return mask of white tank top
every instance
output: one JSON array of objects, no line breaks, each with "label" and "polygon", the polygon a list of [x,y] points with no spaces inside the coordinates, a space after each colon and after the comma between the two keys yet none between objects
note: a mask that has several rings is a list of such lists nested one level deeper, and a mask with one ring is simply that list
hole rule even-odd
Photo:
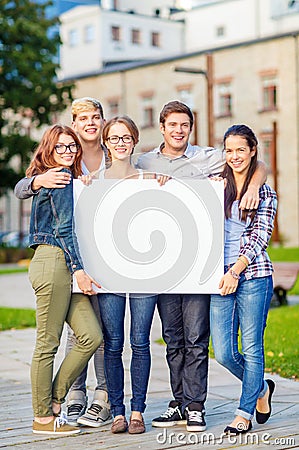
[{"label": "white tank top", "polygon": [[[144,171],[141,169],[137,169],[138,173],[138,179],[144,179]],[[105,179],[105,170],[101,170],[99,174],[99,179]]]}]

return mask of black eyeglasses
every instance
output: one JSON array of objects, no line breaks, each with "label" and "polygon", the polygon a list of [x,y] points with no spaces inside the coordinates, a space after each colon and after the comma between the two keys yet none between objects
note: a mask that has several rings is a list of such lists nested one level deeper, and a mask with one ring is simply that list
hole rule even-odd
[{"label": "black eyeglasses", "polygon": [[55,149],[57,154],[63,154],[67,152],[68,149],[71,153],[77,153],[79,149],[76,143],[72,143],[68,145],[64,144],[59,144],[55,145]]},{"label": "black eyeglasses", "polygon": [[121,139],[124,144],[128,144],[133,142],[133,136],[129,135],[119,136],[114,135],[109,137],[106,140],[110,142],[112,144],[118,144],[120,141]]}]

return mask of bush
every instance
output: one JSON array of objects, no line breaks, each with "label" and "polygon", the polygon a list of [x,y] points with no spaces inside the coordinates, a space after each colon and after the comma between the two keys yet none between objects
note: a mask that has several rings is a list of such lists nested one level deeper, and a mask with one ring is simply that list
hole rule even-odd
[{"label": "bush", "polygon": [[19,260],[24,259],[31,259],[33,255],[34,251],[33,249],[29,248],[25,248],[5,247],[0,247],[0,264],[9,263],[17,263]]}]

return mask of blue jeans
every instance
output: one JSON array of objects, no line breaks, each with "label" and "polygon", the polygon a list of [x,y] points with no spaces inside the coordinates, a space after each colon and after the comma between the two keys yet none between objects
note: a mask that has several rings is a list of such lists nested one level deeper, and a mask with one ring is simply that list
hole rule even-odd
[{"label": "blue jeans", "polygon": [[203,410],[207,394],[208,358],[209,332],[210,334],[209,319],[210,295],[202,294],[161,294],[158,299],[158,309],[162,324],[162,330],[163,338],[167,346],[166,353],[166,357],[170,372],[170,380],[172,392],[175,400],[181,404],[183,410],[189,404],[193,402],[200,404]]},{"label": "blue jeans", "polygon": [[[109,398],[113,415],[125,415],[124,394],[124,369],[122,357],[124,342],[124,325],[126,302],[126,297],[110,293],[98,294],[100,310],[102,321],[105,346],[104,350],[105,372]],[[154,311],[156,306],[157,296],[139,296],[130,298],[129,302],[131,319],[130,330],[130,341],[132,352],[131,365],[130,369],[132,393],[131,404],[131,411],[137,411],[144,412],[146,405],[145,403],[149,378],[151,362],[150,345],[150,333]]]},{"label": "blue jeans", "polygon": [[[216,360],[242,381],[242,391],[238,409],[234,413],[248,420],[252,419],[258,398],[263,397],[267,389],[267,384],[264,380],[264,332],[270,303],[273,291],[273,282],[271,276],[246,280],[242,273],[235,293],[224,296],[216,295],[211,295],[211,331]],[[240,328],[241,333],[242,353],[238,351],[238,332]]]}]

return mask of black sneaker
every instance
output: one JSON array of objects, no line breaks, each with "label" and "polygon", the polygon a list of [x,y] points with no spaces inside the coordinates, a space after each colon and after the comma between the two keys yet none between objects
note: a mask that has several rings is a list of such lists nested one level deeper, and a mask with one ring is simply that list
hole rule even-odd
[{"label": "black sneaker", "polygon": [[174,400],[170,402],[167,410],[157,418],[153,419],[152,424],[152,426],[157,427],[171,427],[175,425],[184,425],[187,423],[184,414],[183,415],[180,408],[180,404],[176,401]]},{"label": "black sneaker", "polygon": [[192,409],[193,410],[189,409],[190,405],[185,409],[185,414],[187,418],[187,425],[186,427],[187,431],[192,432],[197,432],[206,430],[206,423],[204,418],[205,414],[204,410],[200,411]]}]

